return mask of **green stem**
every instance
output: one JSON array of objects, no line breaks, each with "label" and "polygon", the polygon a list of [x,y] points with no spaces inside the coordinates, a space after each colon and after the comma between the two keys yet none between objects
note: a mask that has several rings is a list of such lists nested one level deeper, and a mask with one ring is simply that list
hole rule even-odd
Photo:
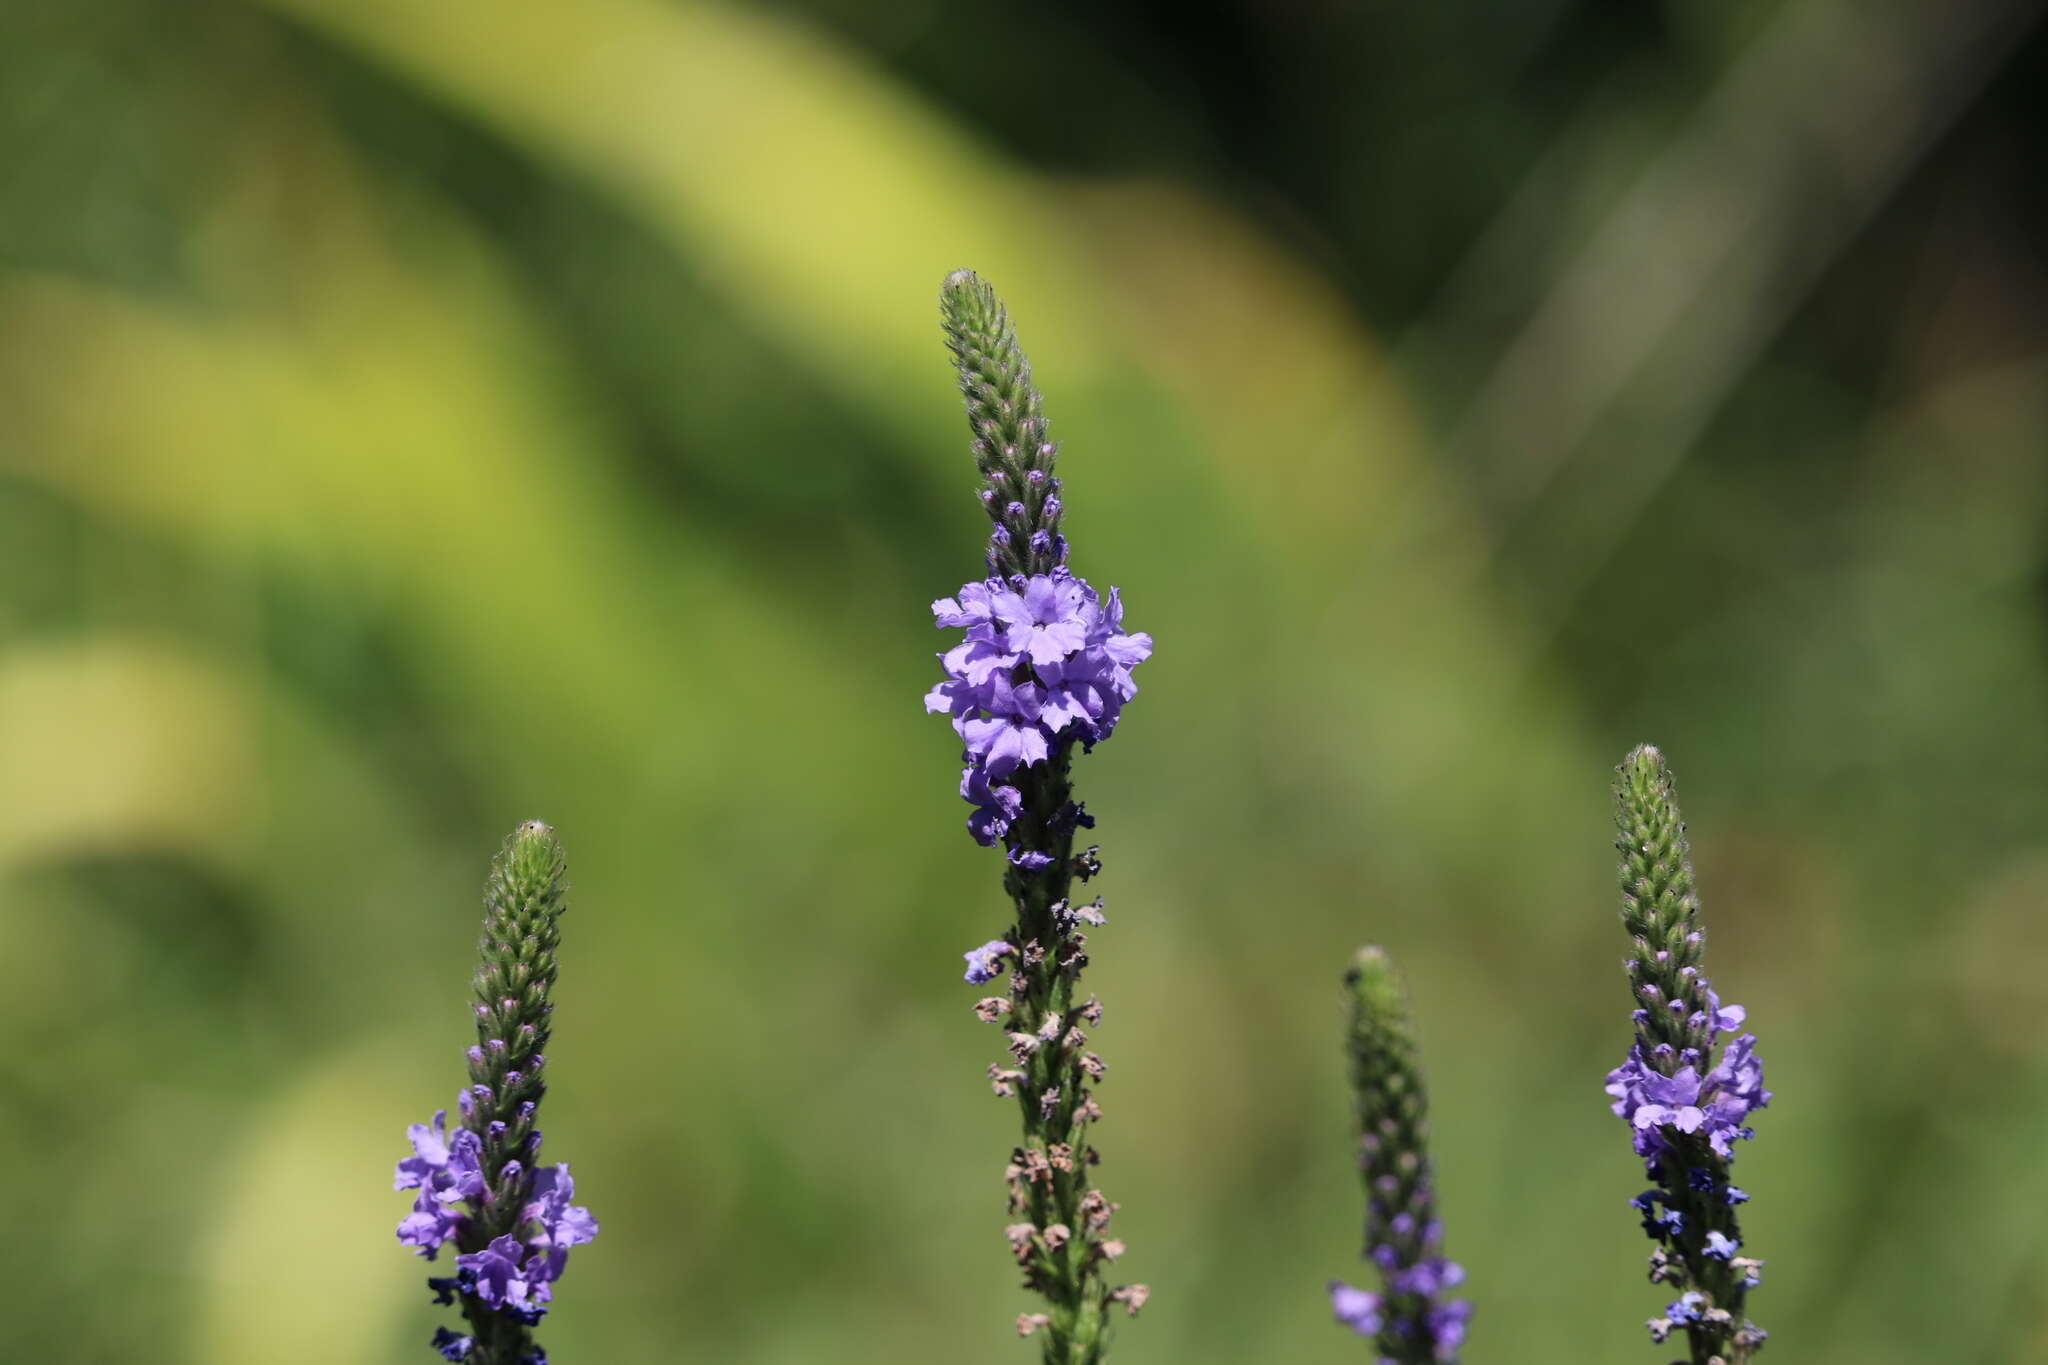
[{"label": "green stem", "polygon": [[1042,1352],[1046,1365],[1094,1365],[1106,1356],[1110,1341],[1109,1295],[1101,1269],[1119,1248],[1106,1234],[1111,1205],[1093,1188],[1089,1172],[1097,1157],[1087,1140],[1092,1113],[1091,1083],[1101,1064],[1087,1048],[1083,1024],[1092,1027],[1093,1006],[1076,1003],[1076,983],[1086,962],[1085,939],[1066,905],[1075,876],[1069,745],[1062,744],[1042,763],[1011,775],[1024,806],[1008,835],[1011,852],[1045,854],[1053,861],[1036,871],[1010,864],[1004,881],[1017,913],[1011,939],[1020,952],[1010,992],[1008,1028],[1023,1078],[1016,1086],[1024,1139],[1011,1164],[1012,1213],[1027,1216],[1033,1229],[1024,1260],[1026,1285],[1047,1299]]}]

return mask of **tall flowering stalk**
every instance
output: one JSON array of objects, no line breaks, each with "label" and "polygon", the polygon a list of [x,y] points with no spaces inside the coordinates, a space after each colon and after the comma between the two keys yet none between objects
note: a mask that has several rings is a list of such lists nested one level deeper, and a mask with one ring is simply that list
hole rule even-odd
[{"label": "tall flowering stalk", "polygon": [[394,1188],[418,1190],[412,1210],[398,1226],[398,1240],[431,1261],[452,1241],[456,1274],[426,1280],[438,1303],[460,1305],[468,1332],[439,1328],[431,1343],[445,1359],[480,1365],[546,1365],[547,1353],[533,1342],[531,1329],[547,1312],[570,1247],[591,1241],[599,1227],[586,1208],[570,1204],[574,1189],[567,1164],[537,1165],[543,1135],[534,1125],[545,1088],[545,1048],[549,1038],[560,918],[565,909],[566,864],[551,828],[531,821],[515,830],[494,862],[487,886],[473,1004],[479,1042],[467,1050],[469,1085],[458,1094],[459,1128],[448,1134],[445,1110],[408,1130],[414,1155],[397,1163]]},{"label": "tall flowering stalk", "polygon": [[1631,1200],[1656,1248],[1650,1258],[1650,1279],[1679,1292],[1662,1314],[1647,1324],[1653,1340],[1662,1343],[1675,1328],[1686,1332],[1693,1365],[1742,1365],[1760,1348],[1767,1334],[1744,1318],[1744,1299],[1760,1280],[1761,1261],[1744,1255],[1736,1210],[1749,1197],[1730,1181],[1734,1142],[1754,1135],[1744,1121],[1769,1101],[1752,1035],[1738,1032],[1746,1016],[1741,1006],[1722,1006],[1701,967],[1704,939],[1688,846],[1670,774],[1658,749],[1645,745],[1626,755],[1616,785],[1622,919],[1635,953],[1626,965],[1635,1007],[1635,1040],[1624,1063],[1606,1078],[1613,1111],[1627,1123],[1653,1186]]},{"label": "tall flowering stalk", "polygon": [[1015,918],[1002,936],[964,954],[970,985],[1003,980],[1007,991],[978,1001],[976,1015],[1005,1029],[1010,1060],[988,1069],[994,1092],[1017,1103],[1024,1133],[1005,1170],[1011,1218],[1005,1237],[1027,1288],[1044,1297],[1045,1311],[1019,1315],[1019,1334],[1041,1333],[1046,1365],[1093,1365],[1109,1351],[1112,1303],[1135,1315],[1149,1291],[1142,1285],[1110,1285],[1108,1269],[1125,1247],[1107,1234],[1115,1206],[1093,1184],[1089,1126],[1102,1115],[1091,1091],[1106,1069],[1084,1032],[1100,1023],[1102,1006],[1079,992],[1089,928],[1103,923],[1100,899],[1077,906],[1073,887],[1101,871],[1095,846],[1075,852],[1075,831],[1095,824],[1072,795],[1070,763],[1076,744],[1086,751],[1109,736],[1135,688],[1130,671],[1150,655],[1150,636],[1123,632],[1121,600],[1113,587],[1106,601],[1068,569],[1059,482],[1041,400],[1004,309],[989,285],[964,269],[946,277],[941,292],[942,326],[957,369],[983,485],[978,496],[992,523],[985,575],[932,606],[938,626],[962,630],[965,638],[941,655],[947,677],[926,696],[927,711],[948,715],[964,746],[960,793],[972,808],[966,824],[976,842],[1005,852],[1004,886]]},{"label": "tall flowering stalk", "polygon": [[1427,1150],[1427,1098],[1401,983],[1388,955],[1376,945],[1361,948],[1345,978],[1350,1009],[1347,1042],[1358,1142],[1358,1161],[1366,1193],[1364,1256],[1378,1268],[1382,1292],[1375,1293],[1333,1280],[1328,1287],[1336,1320],[1373,1341],[1381,1365],[1440,1365],[1456,1361],[1471,1313],[1469,1302],[1442,1297],[1464,1279],[1461,1266],[1441,1256],[1442,1226],[1435,1213],[1432,1169]]}]

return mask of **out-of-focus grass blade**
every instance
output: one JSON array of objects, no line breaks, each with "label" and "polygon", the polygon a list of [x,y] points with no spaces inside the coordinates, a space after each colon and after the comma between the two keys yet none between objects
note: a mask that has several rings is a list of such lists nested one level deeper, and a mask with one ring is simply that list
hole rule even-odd
[{"label": "out-of-focus grass blade", "polygon": [[[761,9],[701,3],[446,0],[427,8],[391,1],[268,0],[323,33],[365,49],[510,137],[590,179],[638,213],[845,392],[914,430],[928,432],[938,280],[949,268],[969,263],[1000,284],[1020,316],[1031,318],[1033,348],[1084,368],[1100,346],[1084,273],[1040,186],[822,35]],[[990,57],[990,98],[999,98],[1003,81],[1028,78]]]}]

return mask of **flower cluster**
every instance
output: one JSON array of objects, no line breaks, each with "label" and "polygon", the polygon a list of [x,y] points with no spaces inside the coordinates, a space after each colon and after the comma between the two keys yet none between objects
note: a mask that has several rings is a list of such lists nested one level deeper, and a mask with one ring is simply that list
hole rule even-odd
[{"label": "flower cluster", "polygon": [[[1418,1318],[1399,1318],[1392,1306],[1400,1293],[1419,1293],[1419,1289],[1373,1293],[1333,1278],[1329,1283],[1329,1307],[1340,1323],[1370,1339],[1391,1330],[1406,1340],[1415,1340],[1433,1361],[1456,1361],[1468,1322],[1473,1319],[1473,1306],[1461,1300],[1427,1306]],[[1447,1289],[1465,1278],[1456,1261],[1443,1261],[1452,1273],[1439,1282]],[[1394,1357],[1380,1357],[1381,1365],[1388,1365]]]},{"label": "flower cluster", "polygon": [[[1754,1136],[1744,1121],[1772,1097],[1762,1084],[1762,1064],[1755,1054],[1755,1037],[1744,1032],[1726,1044],[1719,1062],[1703,1070],[1705,1060],[1697,1049],[1673,1050],[1668,1043],[1655,1044],[1647,1059],[1640,1044],[1632,1046],[1623,1065],[1608,1073],[1605,1087],[1614,1113],[1630,1126],[1636,1152],[1651,1166],[1677,1151],[1670,1134],[1698,1135],[1716,1156],[1732,1160],[1732,1142]],[[1711,1020],[1703,1025],[1715,1033],[1734,1033],[1746,1017],[1742,1006],[1722,1007],[1709,989]],[[1651,1061],[1677,1066],[1667,1074]]]},{"label": "flower cluster", "polygon": [[[453,1303],[457,1295],[471,1295],[490,1308],[531,1327],[543,1318],[552,1297],[551,1285],[563,1275],[569,1248],[592,1241],[599,1227],[587,1208],[571,1203],[575,1186],[566,1162],[534,1168],[525,1182],[516,1168],[508,1173],[513,1183],[526,1185],[526,1200],[512,1232],[492,1238],[479,1249],[455,1256],[456,1275],[428,1279],[439,1303]],[[412,1124],[407,1132],[415,1154],[396,1163],[394,1190],[418,1189],[413,1211],[399,1224],[398,1239],[431,1261],[445,1243],[460,1242],[472,1223],[460,1205],[488,1203],[487,1183],[480,1161],[483,1139],[466,1127],[447,1135],[445,1111],[438,1111],[431,1124]],[[442,1330],[434,1344],[448,1360],[466,1360],[473,1340]],[[470,1091],[461,1094],[465,1115],[474,1112]],[[537,1153],[540,1134],[534,1133],[526,1145]]]},{"label": "flower cluster", "polygon": [[[471,1130],[459,1129],[451,1140],[446,1130],[446,1110],[436,1112],[431,1124],[411,1124],[407,1132],[415,1155],[397,1162],[393,1190],[419,1189],[413,1209],[398,1225],[397,1239],[428,1259],[434,1259],[443,1243],[455,1238],[463,1223],[459,1203],[481,1197],[485,1183],[480,1165],[481,1141]],[[466,1090],[461,1098],[468,1102]]]},{"label": "flower cluster", "polygon": [[[1719,1060],[1703,1071],[1705,1059],[1697,1049],[1682,1049],[1672,1057],[1668,1043],[1652,1048],[1651,1058],[1678,1068],[1668,1076],[1645,1060],[1640,1044],[1631,1048],[1626,1062],[1606,1077],[1612,1112],[1629,1124],[1636,1153],[1644,1159],[1646,1172],[1662,1185],[1644,1190],[1628,1202],[1641,1214],[1644,1233],[1660,1247],[1651,1257],[1652,1281],[1681,1285],[1705,1279],[1687,1270],[1687,1259],[1717,1271],[1740,1292],[1759,1286],[1763,1261],[1738,1255],[1742,1244],[1731,1211],[1750,1197],[1727,1178],[1735,1142],[1755,1135],[1745,1120],[1769,1101],[1752,1035],[1743,1033],[1726,1042]],[[1769,1335],[1717,1304],[1711,1294],[1690,1288],[1645,1324],[1654,1342],[1663,1343],[1674,1328],[1696,1329],[1753,1352]],[[1708,989],[1710,1033],[1734,1033],[1745,1017],[1741,1006],[1723,1008]],[[1706,1225],[1717,1217],[1727,1219],[1725,1228]]]},{"label": "flower cluster", "polygon": [[[1414,1343],[1428,1361],[1453,1362],[1463,1343],[1472,1314],[1471,1303],[1461,1299],[1439,1302],[1438,1294],[1463,1282],[1463,1269],[1455,1262],[1434,1256],[1403,1272],[1395,1267],[1391,1258],[1375,1258],[1388,1273],[1386,1293],[1375,1293],[1332,1280],[1328,1288],[1336,1321],[1368,1339],[1390,1332],[1402,1341]],[[1401,1314],[1402,1300],[1411,1298],[1423,1301],[1419,1313]],[[1393,1358],[1382,1357],[1383,1365]]]},{"label": "flower cluster", "polygon": [[1122,630],[1122,604],[1114,587],[1105,603],[1085,580],[1060,567],[1047,574],[968,582],[957,595],[932,604],[937,626],[964,630],[963,641],[940,656],[948,677],[926,695],[927,712],[950,715],[965,748],[960,793],[974,808],[967,827],[977,842],[990,847],[1000,843],[1022,810],[1023,796],[1009,779],[1015,770],[1044,762],[1058,746],[1077,739],[1088,749],[1112,733],[1124,704],[1137,693],[1131,671],[1151,654],[1150,636]]}]

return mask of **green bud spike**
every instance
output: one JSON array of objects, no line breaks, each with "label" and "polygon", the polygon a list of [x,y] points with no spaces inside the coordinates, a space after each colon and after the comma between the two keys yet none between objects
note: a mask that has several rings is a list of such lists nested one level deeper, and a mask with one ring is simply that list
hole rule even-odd
[{"label": "green bud spike", "polygon": [[1400,1148],[1415,1149],[1426,1134],[1426,1097],[1418,1067],[1418,1051],[1412,1035],[1402,984],[1388,954],[1377,945],[1360,948],[1345,979],[1349,992],[1350,1018],[1348,1050],[1358,1132],[1387,1134]]},{"label": "green bud spike", "polygon": [[[487,885],[474,986],[478,1044],[468,1055],[472,1103],[462,1123],[482,1140],[481,1163],[490,1197],[470,1202],[471,1215],[457,1243],[462,1253],[480,1252],[495,1238],[519,1232],[534,1184],[534,1116],[546,1089],[544,1051],[550,1036],[560,917],[566,911],[567,871],[562,848],[549,825],[530,820],[514,830],[493,862]],[[478,1365],[517,1365],[533,1352],[530,1329],[468,1295],[461,1296],[476,1344],[470,1359]]]},{"label": "green bud spike", "polygon": [[1058,448],[1050,440],[1041,397],[1033,386],[1030,363],[1022,352],[1006,310],[990,285],[965,268],[947,276],[941,288],[941,314],[946,343],[953,356],[971,430],[976,464],[986,483],[980,495],[995,526],[990,549],[991,571],[1002,575],[1047,573],[1066,560],[1060,530],[1059,481],[1052,475]]},{"label": "green bud spike", "polygon": [[[1622,925],[1636,945],[1637,958],[1630,975],[1638,1006],[1649,1011],[1639,1030],[1646,1055],[1666,1043],[1676,1052],[1690,1046],[1705,1052],[1711,1042],[1711,1032],[1688,1021],[1704,1004],[1704,984],[1699,975],[1704,945],[1693,868],[1672,777],[1658,748],[1644,744],[1631,751],[1620,765],[1615,787]],[[1675,1000],[1687,1002],[1683,1012],[1668,1007]]]}]

